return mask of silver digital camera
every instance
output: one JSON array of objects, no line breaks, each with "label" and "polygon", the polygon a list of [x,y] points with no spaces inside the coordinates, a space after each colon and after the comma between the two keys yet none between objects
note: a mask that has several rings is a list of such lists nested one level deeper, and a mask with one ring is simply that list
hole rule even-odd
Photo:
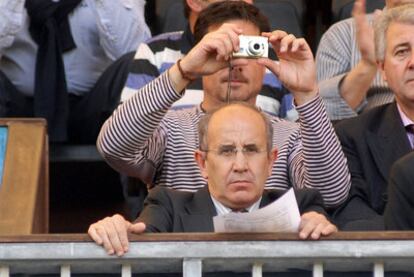
[{"label": "silver digital camera", "polygon": [[257,36],[252,36],[240,35],[239,38],[240,44],[240,48],[238,52],[233,52],[233,57],[254,58],[268,57],[268,39],[267,37]]}]

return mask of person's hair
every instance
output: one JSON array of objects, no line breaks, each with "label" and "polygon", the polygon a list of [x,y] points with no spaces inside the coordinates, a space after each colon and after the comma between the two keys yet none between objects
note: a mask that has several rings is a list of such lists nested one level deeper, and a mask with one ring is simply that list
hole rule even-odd
[{"label": "person's hair", "polygon": [[376,19],[374,25],[375,41],[375,45],[376,59],[379,61],[383,61],[385,57],[385,53],[387,45],[386,42],[386,35],[389,27],[391,23],[395,22],[400,23],[414,25],[414,4],[407,4],[399,6],[393,8],[384,10],[380,16]]},{"label": "person's hair", "polygon": [[211,4],[200,13],[194,28],[194,33],[195,43],[198,43],[208,31],[211,26],[219,26],[226,22],[233,20],[241,20],[249,22],[256,26],[262,32],[266,32],[270,31],[270,26],[267,17],[262,14],[258,8],[251,4],[249,4],[243,1],[224,1],[220,2],[216,2]]},{"label": "person's hair", "polygon": [[221,110],[231,106],[239,106],[244,107],[253,111],[258,114],[262,118],[265,125],[266,136],[267,148],[268,154],[272,150],[273,144],[273,127],[272,123],[266,114],[264,113],[258,108],[254,105],[244,102],[239,101],[235,101],[228,104],[224,104],[212,110],[204,115],[200,120],[198,124],[199,142],[199,149],[203,151],[208,149],[208,138],[207,140],[208,134],[209,124],[211,119],[215,114]]}]

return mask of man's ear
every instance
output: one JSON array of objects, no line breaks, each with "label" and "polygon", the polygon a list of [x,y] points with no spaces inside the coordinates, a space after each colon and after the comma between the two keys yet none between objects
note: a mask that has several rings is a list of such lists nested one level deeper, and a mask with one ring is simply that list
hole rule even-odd
[{"label": "man's ear", "polygon": [[278,154],[278,152],[276,148],[273,148],[269,154],[269,160],[270,160],[268,172],[270,177],[271,173],[272,175],[272,171],[273,165],[277,158]]},{"label": "man's ear", "polygon": [[203,4],[201,0],[186,0],[187,3],[190,8],[193,12],[198,14],[204,9],[206,4],[204,2]]},{"label": "man's ear", "polygon": [[200,169],[201,173],[202,176],[206,179],[208,179],[207,167],[206,162],[207,164],[206,157],[206,152],[200,151],[201,150],[196,150],[194,154],[195,160]]}]

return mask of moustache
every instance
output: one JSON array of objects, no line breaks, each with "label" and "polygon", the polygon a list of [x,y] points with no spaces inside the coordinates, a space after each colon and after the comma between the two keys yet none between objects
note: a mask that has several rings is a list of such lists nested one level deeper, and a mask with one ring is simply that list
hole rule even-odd
[{"label": "moustache", "polygon": [[247,83],[248,81],[248,80],[243,74],[236,70],[232,70],[230,74],[230,77],[228,73],[223,75],[220,79],[220,82],[225,83],[226,83],[230,81],[234,81],[238,82]]}]

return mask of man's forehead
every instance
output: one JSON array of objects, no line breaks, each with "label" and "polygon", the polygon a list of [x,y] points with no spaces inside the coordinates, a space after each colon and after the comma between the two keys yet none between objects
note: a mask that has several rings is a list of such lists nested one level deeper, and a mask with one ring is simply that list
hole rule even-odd
[{"label": "man's forehead", "polygon": [[392,22],[388,28],[386,36],[387,38],[387,44],[389,49],[391,50],[398,46],[409,45],[414,43],[414,24],[403,23],[397,22]]},{"label": "man's forehead", "polygon": [[254,32],[258,34],[260,34],[260,30],[258,26],[257,26],[253,23],[252,22],[241,19],[230,19],[230,20],[217,24],[209,26],[207,30],[210,32],[214,31],[220,28],[223,24],[228,23],[236,25],[239,27],[249,27],[249,29],[254,29]]},{"label": "man's forehead", "polygon": [[209,132],[209,137],[213,136],[216,140],[216,143],[229,143],[233,142],[244,143],[248,143],[245,141],[261,141],[265,136],[265,128],[264,121],[261,116],[261,115],[249,109],[242,107],[228,107],[214,114],[210,121]]}]

